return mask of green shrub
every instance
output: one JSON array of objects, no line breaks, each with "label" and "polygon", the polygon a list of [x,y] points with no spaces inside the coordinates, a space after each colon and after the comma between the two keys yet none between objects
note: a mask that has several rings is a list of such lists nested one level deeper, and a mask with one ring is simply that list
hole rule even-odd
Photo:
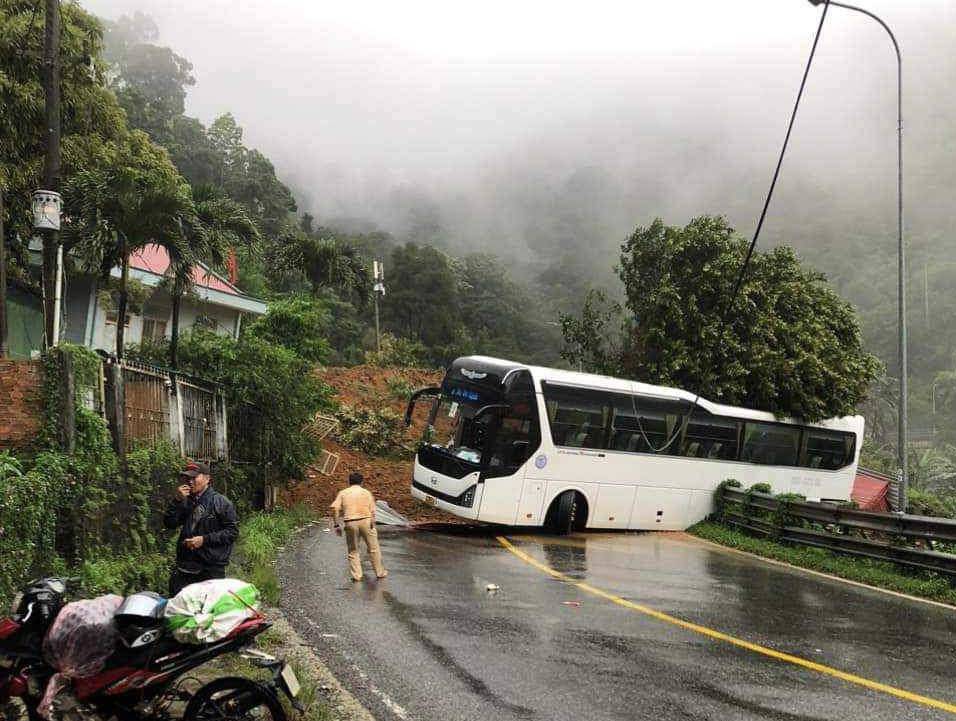
[{"label": "green shrub", "polygon": [[312,362],[327,363],[332,355],[332,350],[327,339],[333,320],[329,311],[323,304],[312,298],[299,296],[270,303],[267,313],[250,324],[246,330],[246,337],[255,337],[275,345],[280,345],[292,350],[300,356]]},{"label": "green shrub", "polygon": [[402,417],[388,408],[378,409],[356,408],[344,404],[335,414],[340,424],[335,433],[338,440],[350,448],[355,449],[372,456],[406,455],[410,450],[405,438],[406,429]]},{"label": "green shrub", "polygon": [[168,583],[169,574],[174,552],[129,553],[117,554],[104,549],[82,563],[76,570],[84,593],[91,596],[111,593],[126,595],[136,591],[149,590],[164,592]]},{"label": "green shrub", "polygon": [[753,484],[748,490],[749,493],[759,493],[768,495],[772,494],[772,486],[768,483],[762,482]]},{"label": "green shrub", "polygon": [[428,352],[424,345],[419,341],[396,337],[388,333],[383,333],[380,340],[380,350],[366,352],[365,359],[366,364],[382,367],[401,367],[406,368],[427,366]]},{"label": "green shrub", "polygon": [[717,486],[714,497],[715,501],[714,505],[715,509],[713,516],[715,520],[722,520],[726,509],[726,505],[723,495],[724,488],[741,488],[741,483],[735,479],[730,478],[723,481]]},{"label": "green shrub", "polygon": [[941,496],[928,492],[910,488],[907,495],[908,499],[907,511],[911,514],[956,519],[956,499]]},{"label": "green shrub", "polygon": [[400,400],[406,400],[410,398],[415,389],[415,387],[405,379],[399,376],[394,376],[386,380],[386,385],[391,396]]},{"label": "green shrub", "polygon": [[245,459],[263,466],[268,462],[272,463],[277,473],[285,477],[299,477],[318,454],[318,444],[303,430],[316,411],[329,406],[331,390],[319,381],[314,373],[313,363],[288,348],[252,334],[244,334],[240,342],[198,327],[182,336],[180,344],[181,367],[185,370],[222,386],[231,409],[252,406],[257,413],[249,416],[246,432],[250,437],[262,439],[261,458]]}]

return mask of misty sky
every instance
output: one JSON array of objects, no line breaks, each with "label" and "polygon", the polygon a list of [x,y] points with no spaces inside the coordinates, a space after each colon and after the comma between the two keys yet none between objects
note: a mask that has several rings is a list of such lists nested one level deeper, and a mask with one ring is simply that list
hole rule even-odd
[{"label": "misty sky", "polygon": [[[302,205],[323,219],[363,218],[400,232],[412,206],[431,208],[461,247],[524,246],[530,223],[581,196],[614,243],[656,213],[677,224],[703,212],[726,213],[743,233],[752,232],[821,10],[802,0],[672,0],[668,2],[487,2],[469,5],[432,0],[327,2],[310,0],[83,0],[83,6],[109,19],[139,9],[155,17],[162,42],[192,61],[198,84],[190,92],[187,111],[207,121],[229,110],[245,128],[247,144],[263,149],[295,189]],[[768,241],[781,240],[790,229],[773,220],[812,212],[807,203],[828,203],[891,226],[895,215],[895,71],[890,45],[878,26],[863,16],[832,8],[778,193],[779,214],[768,222]],[[867,1],[867,6],[896,28],[906,58],[909,170],[918,185],[925,159],[939,153],[939,100],[951,89],[956,2]]]}]

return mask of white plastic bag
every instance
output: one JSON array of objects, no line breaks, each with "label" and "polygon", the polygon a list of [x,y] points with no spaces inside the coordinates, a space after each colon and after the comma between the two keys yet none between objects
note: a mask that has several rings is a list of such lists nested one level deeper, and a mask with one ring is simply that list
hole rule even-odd
[{"label": "white plastic bag", "polygon": [[43,642],[43,654],[45,659],[57,672],[49,682],[39,706],[40,716],[50,718],[53,702],[58,693],[68,686],[72,679],[94,676],[102,670],[119,642],[119,633],[112,617],[124,599],[116,595],[105,595],[97,598],[70,603],[63,607],[47,632]]},{"label": "white plastic bag", "polygon": [[215,579],[185,586],[180,593],[168,602],[165,612],[167,626],[175,639],[182,643],[203,644],[217,641],[225,637],[244,621],[257,615],[259,607],[259,593],[255,586],[237,579]]}]

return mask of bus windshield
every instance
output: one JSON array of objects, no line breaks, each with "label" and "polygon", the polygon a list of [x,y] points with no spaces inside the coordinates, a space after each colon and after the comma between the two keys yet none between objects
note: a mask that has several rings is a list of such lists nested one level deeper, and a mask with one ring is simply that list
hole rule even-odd
[{"label": "bus windshield", "polygon": [[490,429],[491,414],[485,414],[478,419],[474,417],[478,408],[472,404],[460,401],[448,394],[444,393],[436,399],[437,405],[433,422],[427,431],[426,442],[432,447],[441,449],[461,460],[475,464],[480,464],[482,452]]}]

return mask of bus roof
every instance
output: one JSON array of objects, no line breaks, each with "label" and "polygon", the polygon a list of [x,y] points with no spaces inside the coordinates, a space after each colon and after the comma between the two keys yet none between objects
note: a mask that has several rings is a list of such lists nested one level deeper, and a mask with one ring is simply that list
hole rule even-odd
[{"label": "bus roof", "polygon": [[[681,389],[654,385],[607,376],[524,364],[486,356],[468,356],[457,359],[448,370],[471,367],[495,370],[502,380],[511,372],[518,370],[529,370],[536,386],[542,381],[591,389],[627,393],[636,393],[670,399],[693,401],[696,394]],[[699,406],[716,415],[770,422],[779,422],[852,431],[862,434],[864,420],[862,416],[849,416],[808,423],[790,418],[780,418],[769,412],[715,403],[702,397],[697,400]]]}]

